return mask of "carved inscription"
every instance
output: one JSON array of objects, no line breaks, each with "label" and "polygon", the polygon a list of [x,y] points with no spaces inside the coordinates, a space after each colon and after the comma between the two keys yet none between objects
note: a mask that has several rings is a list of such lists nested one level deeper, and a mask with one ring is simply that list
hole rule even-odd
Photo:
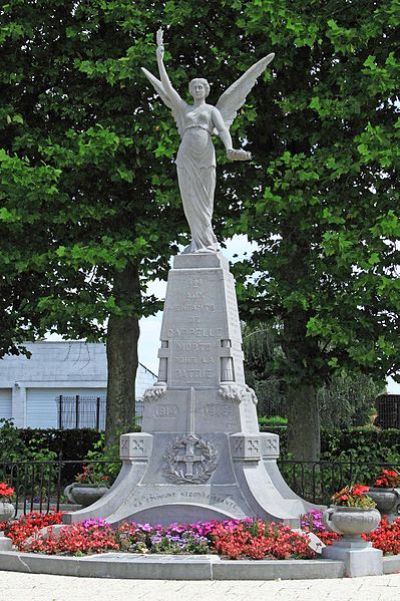
[{"label": "carved inscription", "polygon": [[204,379],[208,379],[212,378],[214,374],[214,370],[210,369],[203,368],[189,369],[180,369],[175,369],[175,377],[182,380]]},{"label": "carved inscription", "polygon": [[237,509],[238,505],[231,497],[225,497],[217,495],[209,495],[205,492],[201,491],[187,491],[183,490],[178,492],[156,493],[150,493],[146,495],[138,496],[132,504],[132,507],[136,508],[161,502],[188,500],[197,501],[202,501],[208,504],[214,505],[224,506],[231,509]]},{"label": "carved inscription", "polygon": [[173,310],[176,312],[185,312],[196,311],[215,312],[215,304],[199,303],[194,303],[186,302],[181,304],[173,306]]},{"label": "carved inscription", "polygon": [[212,348],[212,344],[208,342],[196,342],[176,341],[174,348],[178,351],[198,351],[209,352]]},{"label": "carved inscription", "polygon": [[226,406],[218,404],[214,404],[210,403],[201,408],[201,412],[203,416],[208,417],[220,417],[231,418],[233,415],[232,406]]},{"label": "carved inscription", "polygon": [[155,417],[162,418],[172,418],[177,416],[178,414],[178,406],[174,404],[162,404],[155,406],[153,409],[153,414]]},{"label": "carved inscription", "polygon": [[190,328],[184,327],[178,328],[168,328],[168,337],[172,338],[177,337],[182,337],[189,338],[193,337],[200,338],[204,337],[205,338],[209,337],[214,338],[221,338],[223,334],[223,328],[191,327]]},{"label": "carved inscription", "polygon": [[175,357],[175,362],[181,364],[209,364],[215,362],[215,358],[208,356],[177,356],[179,357]]}]

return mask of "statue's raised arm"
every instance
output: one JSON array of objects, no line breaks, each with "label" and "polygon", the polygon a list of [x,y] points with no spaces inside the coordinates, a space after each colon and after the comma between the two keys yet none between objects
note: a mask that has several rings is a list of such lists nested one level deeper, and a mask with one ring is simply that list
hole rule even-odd
[{"label": "statue's raised arm", "polygon": [[142,67],[142,70],[166,106],[171,109],[174,117],[177,124],[179,133],[182,135],[182,117],[181,112],[185,109],[186,104],[172,85],[164,65],[164,54],[163,31],[160,27],[156,34],[157,46],[156,54],[160,78],[160,81],[146,69]]},{"label": "statue's raised arm", "polygon": [[172,111],[178,127],[181,141],[176,159],[179,187],[185,215],[191,231],[192,242],[183,252],[192,253],[216,252],[220,249],[212,227],[212,220],[216,175],[216,161],[212,135],[216,132],[224,144],[228,158],[232,160],[251,160],[251,154],[243,149],[233,149],[229,128],[239,109],[245,101],[247,95],[274,56],[270,54],[253,65],[233,84],[221,96],[216,106],[207,103],[206,99],[210,91],[210,85],[205,78],[195,78],[189,82],[189,91],[193,98],[193,104],[185,103],[172,85],[163,62],[164,52],[163,33],[161,29],[157,33],[157,48],[156,52],[160,81],[144,68],[143,71],[162,100]]}]

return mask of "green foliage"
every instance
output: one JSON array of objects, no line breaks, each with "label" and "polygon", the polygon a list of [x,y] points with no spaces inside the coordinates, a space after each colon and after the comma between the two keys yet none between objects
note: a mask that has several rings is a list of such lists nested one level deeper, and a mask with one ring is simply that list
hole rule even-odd
[{"label": "green foliage", "polygon": [[14,427],[12,420],[0,419],[0,462],[11,462],[23,460],[26,449],[25,443],[21,440],[18,429]]},{"label": "green foliage", "polygon": [[[87,453],[86,457],[89,462],[103,461],[108,462],[104,464],[98,463],[93,463],[93,468],[96,475],[99,476],[105,475],[109,477],[111,482],[115,480],[120,470],[121,465],[120,458],[119,438],[118,436],[117,441],[112,444],[105,446],[105,437],[103,433],[98,440]],[[134,428],[130,428],[130,431],[141,431],[136,425]]]},{"label": "green foliage", "polygon": [[263,322],[242,325],[243,348],[245,361],[245,375],[247,384],[255,390],[258,400],[257,409],[259,416],[286,415],[286,402],[283,384],[283,376],[280,370],[283,354],[279,342],[279,327]]},{"label": "green foliage", "polygon": [[[275,414],[287,417],[287,384],[284,377],[285,359],[281,344],[284,335],[283,326],[273,325],[263,322],[257,322],[250,325],[245,324],[242,331],[245,360],[245,371],[247,383],[255,389],[259,401],[258,405],[259,421],[261,425],[275,425],[271,418],[264,418]],[[330,381],[320,388],[317,393],[319,401],[322,427],[327,429],[340,427],[363,426],[369,423],[376,398],[382,391],[382,385],[374,382],[371,377],[359,372],[347,373],[343,372],[332,375]]]},{"label": "green foliage", "polygon": [[344,374],[333,377],[329,385],[326,385],[318,391],[321,410],[321,421],[324,428],[331,428],[357,426],[363,426],[367,425],[371,418],[371,413],[374,409],[374,404],[377,397],[382,391],[381,385],[376,383],[368,376],[358,373],[353,373],[345,375]]},{"label": "green foliage", "polygon": [[[0,419],[0,462],[33,462],[56,461],[62,449],[55,444],[54,435],[55,430],[47,431],[33,430],[22,430],[15,427],[12,420],[4,419]],[[48,432],[50,432],[53,439],[53,445],[49,440]],[[74,454],[78,450],[75,445]]]},{"label": "green foliage", "polygon": [[[0,177],[0,266],[2,270],[0,306],[2,321],[0,352],[18,352],[23,340],[34,338],[49,328],[65,336],[93,338],[105,335],[107,318],[145,316],[159,309],[159,302],[144,293],[149,280],[167,275],[168,257],[187,236],[172,159],[179,140],[172,117],[154,96],[139,68],[144,65],[154,69],[154,32],[161,23],[168,28],[167,61],[172,81],[180,90],[205,68],[213,84],[210,102],[215,102],[221,91],[254,61],[273,50],[277,55],[263,82],[256,86],[235,123],[235,139],[244,142],[255,158],[247,165],[228,165],[218,148],[221,171],[217,185],[215,215],[216,231],[223,236],[246,232],[260,247],[250,262],[236,265],[242,315],[249,324],[252,319],[283,323],[281,373],[288,391],[326,385],[334,373],[362,371],[379,381],[399,369],[399,299],[396,267],[399,262],[396,172],[399,162],[397,26],[400,18],[398,1],[350,3],[345,0],[312,1],[288,0],[223,0],[215,20],[215,4],[173,0],[160,3],[88,0],[33,2],[11,0],[1,8],[0,125],[0,159],[5,168]],[[141,291],[128,301],[114,291],[115,281],[127,266],[134,266],[140,276]],[[282,380],[272,388],[277,396]],[[319,435],[310,427],[310,439]]]},{"label": "green foliage", "polygon": [[[281,347],[283,351],[282,377],[292,403],[296,403],[296,391],[311,385],[317,389],[327,385],[334,375],[365,373],[378,383],[399,371],[399,330],[400,298],[396,271],[399,259],[398,189],[395,178],[399,165],[399,136],[398,87],[400,65],[395,52],[400,11],[397,0],[377,4],[371,0],[359,4],[342,1],[314,2],[264,0],[240,4],[242,13],[236,20],[244,34],[256,39],[257,50],[264,54],[273,49],[276,53],[269,85],[256,88],[252,97],[257,113],[257,129],[248,129],[249,148],[260,166],[252,182],[257,181],[262,194],[244,198],[242,224],[246,224],[249,235],[260,247],[250,262],[235,267],[244,285],[240,290],[241,315],[247,321],[282,322]],[[297,428],[307,429],[307,423],[295,424],[295,406],[289,426],[293,430],[292,441],[301,440]],[[306,430],[310,440],[317,435],[314,425]]]},{"label": "green foliage", "polygon": [[279,416],[280,415],[277,415],[273,416],[261,416],[258,418],[258,422],[260,426],[264,427],[269,426],[275,427],[276,426],[286,426],[287,424],[287,418]]}]

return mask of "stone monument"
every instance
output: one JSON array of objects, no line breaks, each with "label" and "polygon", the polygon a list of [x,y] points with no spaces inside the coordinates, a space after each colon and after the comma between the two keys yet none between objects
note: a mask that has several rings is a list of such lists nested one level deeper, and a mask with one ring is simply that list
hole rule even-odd
[{"label": "stone monument", "polygon": [[297,496],[283,480],[276,463],[279,453],[279,436],[259,431],[256,408],[256,394],[245,383],[239,318],[234,282],[227,261],[221,253],[212,228],[212,217],[215,182],[215,157],[211,134],[218,132],[231,160],[249,160],[250,154],[244,150],[233,150],[229,126],[249,92],[274,55],[269,55],[256,63],[223,94],[215,107],[204,102],[210,87],[205,79],[191,80],[190,87],[194,100],[193,106],[186,104],[172,86],[163,63],[163,38],[160,30],[157,35],[157,57],[161,81],[144,71],[164,102],[172,109],[182,139],[177,158],[178,180],[185,213],[193,241],[175,260],[169,276],[162,324],[158,382],[145,393],[141,433],[126,434],[121,437],[120,454],[123,464],[120,474],[109,492],[88,508],[65,516],[69,523],[92,517],[102,517],[112,524],[128,519],[156,523],[250,517],[254,516],[298,525],[299,516],[312,506]]}]

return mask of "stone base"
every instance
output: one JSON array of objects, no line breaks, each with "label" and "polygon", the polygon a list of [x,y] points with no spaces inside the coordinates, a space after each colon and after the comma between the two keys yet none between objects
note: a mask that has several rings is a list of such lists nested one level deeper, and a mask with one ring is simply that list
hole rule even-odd
[{"label": "stone base", "polygon": [[[169,450],[180,436],[163,434],[132,433],[121,436],[121,456],[123,460],[123,467],[114,485],[100,500],[88,507],[64,516],[64,523],[73,523],[81,520],[98,517],[105,518],[111,525],[126,520],[154,523],[190,522],[202,520],[258,517],[272,521],[283,522],[293,527],[299,527],[299,516],[316,507],[297,496],[287,485],[280,474],[276,461],[279,451],[278,435],[265,433],[249,436],[209,434],[203,437],[221,460],[212,472],[211,482],[171,483],[171,468],[168,458]],[[179,480],[181,473],[178,469],[175,478]]]},{"label": "stone base", "polygon": [[381,550],[372,548],[372,543],[364,541],[360,538],[343,539],[330,546],[327,546],[322,549],[322,557],[326,559],[343,561],[345,568],[345,576],[354,577],[381,575],[383,574],[383,554]]},{"label": "stone base", "polygon": [[245,383],[241,333],[234,281],[226,259],[219,253],[181,255],[174,258],[174,268],[169,272],[161,335],[158,382],[143,394],[142,433],[125,434],[121,438],[120,455],[124,465],[113,487],[97,502],[85,509],[64,517],[67,523],[99,516],[114,524],[126,520],[168,524],[176,521],[187,522],[201,520],[255,517],[282,522],[297,527],[301,515],[314,506],[299,498],[284,482],[276,463],[279,453],[279,437],[273,434],[259,432],[255,393]]},{"label": "stone base", "polygon": [[11,551],[12,549],[12,543],[11,539],[5,536],[3,532],[0,532],[0,551]]}]

